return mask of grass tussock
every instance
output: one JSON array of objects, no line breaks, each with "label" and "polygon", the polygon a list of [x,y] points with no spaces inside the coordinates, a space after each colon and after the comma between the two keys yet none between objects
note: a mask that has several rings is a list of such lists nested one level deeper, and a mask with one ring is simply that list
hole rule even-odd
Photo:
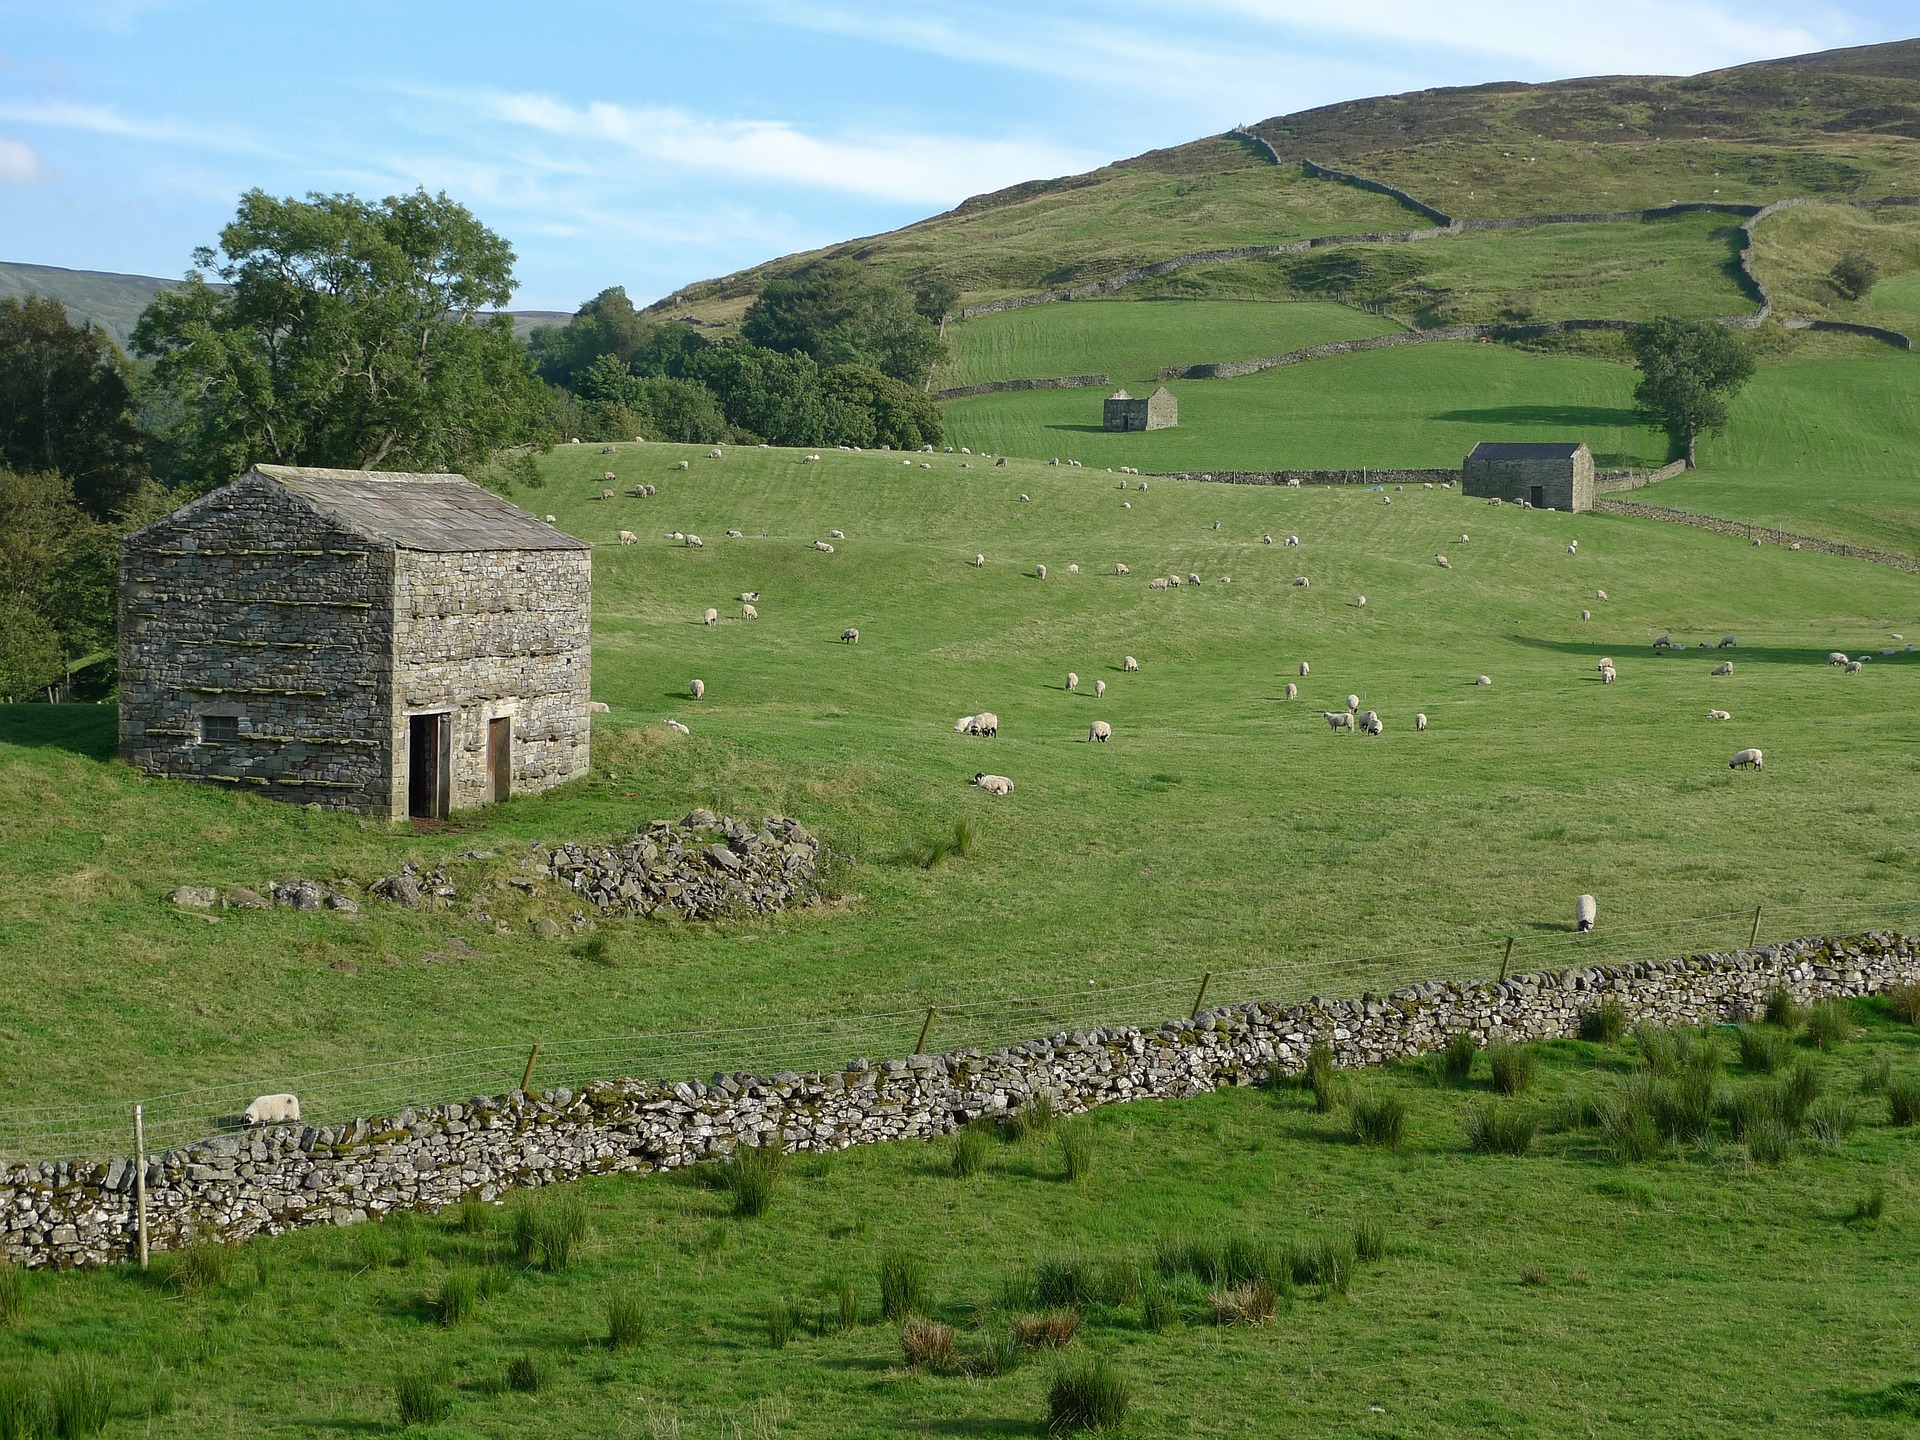
[{"label": "grass tussock", "polygon": [[18,1323],[24,1316],[26,1305],[26,1288],[24,1271],[9,1260],[0,1256],[0,1327],[10,1326]]},{"label": "grass tussock", "polygon": [[900,1328],[900,1340],[906,1363],[914,1370],[943,1374],[954,1370],[957,1335],[953,1327],[942,1322],[916,1318],[908,1321]]},{"label": "grass tussock", "polygon": [[1886,1088],[1891,1123],[1897,1126],[1908,1127],[1920,1124],[1920,1076],[1900,1075],[1892,1079]]},{"label": "grass tussock", "polygon": [[1877,1222],[1883,1217],[1886,1205],[1886,1190],[1883,1183],[1877,1181],[1857,1197],[1849,1219],[1853,1222]]},{"label": "grass tussock", "polygon": [[1920,1026],[1920,983],[1896,985],[1885,992],[1885,998],[1894,1016],[1908,1025]]},{"label": "grass tussock", "polygon": [[429,1298],[429,1307],[435,1320],[443,1327],[451,1328],[462,1324],[470,1318],[477,1307],[479,1296],[479,1277],[472,1268],[462,1267],[448,1271]]},{"label": "grass tussock", "polygon": [[1355,1222],[1353,1237],[1353,1247],[1356,1257],[1360,1262],[1369,1263],[1380,1261],[1386,1256],[1389,1244],[1388,1228],[1385,1223],[1376,1217],[1366,1216]]},{"label": "grass tussock", "polygon": [[1206,1299],[1216,1325],[1261,1324],[1273,1319],[1279,1307],[1280,1297],[1276,1288],[1267,1281],[1259,1280],[1224,1291],[1209,1292]]},{"label": "grass tussock", "polygon": [[932,870],[951,858],[965,858],[971,853],[979,837],[979,828],[971,817],[960,817],[950,829],[909,845],[903,853],[903,859],[909,865],[924,870]]},{"label": "grass tussock", "polygon": [[40,1388],[25,1374],[13,1371],[0,1371],[0,1440],[36,1440],[45,1430],[45,1412]]},{"label": "grass tussock", "polygon": [[1082,1324],[1082,1315],[1077,1309],[1063,1308],[1037,1314],[1015,1316],[1009,1330],[1017,1344],[1024,1350],[1058,1350],[1070,1345],[1078,1335]]},{"label": "grass tussock", "polygon": [[1314,1111],[1322,1114],[1331,1113],[1337,1106],[1339,1096],[1338,1077],[1334,1054],[1330,1046],[1321,1041],[1310,1048],[1301,1081],[1312,1095]]},{"label": "grass tussock", "polygon": [[777,1141],[764,1144],[738,1147],[734,1150],[725,1169],[726,1188],[731,1198],[733,1215],[742,1218],[757,1218],[765,1215],[770,1207],[784,1174],[785,1164],[784,1150]]},{"label": "grass tussock", "polygon": [[1478,1041],[1471,1033],[1457,1032],[1448,1036],[1440,1056],[1440,1067],[1443,1078],[1450,1084],[1463,1085],[1469,1082],[1480,1047]]},{"label": "grass tussock", "polygon": [[958,1179],[971,1179],[985,1172],[989,1161],[992,1139],[988,1131],[976,1124],[970,1124],[962,1127],[954,1133],[950,1147],[947,1167],[949,1174]]},{"label": "grass tussock", "polygon": [[1056,1373],[1048,1393],[1050,1435],[1060,1435],[1088,1431],[1107,1431],[1119,1428],[1125,1421],[1131,1406],[1131,1390],[1127,1383],[1106,1357],[1096,1355],[1081,1361],[1064,1364]]},{"label": "grass tussock", "polygon": [[606,1303],[607,1336],[609,1348],[616,1350],[630,1350],[638,1347],[645,1338],[648,1328],[647,1316],[637,1296],[623,1291],[609,1296]]},{"label": "grass tussock", "polygon": [[1181,1319],[1178,1301],[1170,1288],[1158,1274],[1154,1273],[1143,1277],[1140,1298],[1142,1329],[1156,1333],[1166,1332],[1176,1327]]},{"label": "grass tussock", "polygon": [[1406,1102],[1390,1090],[1356,1096],[1351,1105],[1349,1133],[1356,1142],[1371,1147],[1398,1150],[1402,1143],[1407,1113]]},{"label": "grass tussock", "polygon": [[[163,1276],[165,1281],[179,1296],[191,1298],[227,1288],[234,1280],[238,1267],[239,1247],[232,1243],[204,1240],[189,1245],[167,1256]],[[365,1231],[372,1235],[378,1240],[377,1232]],[[382,1259],[386,1255],[382,1246]]]},{"label": "grass tussock", "polygon": [[1777,985],[1770,990],[1763,1001],[1762,1014],[1765,1022],[1789,1033],[1798,1030],[1805,1018],[1806,1011],[1785,985]]},{"label": "grass tussock", "polygon": [[1814,1004],[1807,1012],[1804,1031],[1808,1043],[1823,1051],[1831,1051],[1851,1041],[1858,1034],[1845,1001],[1827,1000]]},{"label": "grass tussock", "polygon": [[48,1383],[45,1412],[48,1434],[61,1440],[98,1434],[105,1429],[112,1413],[115,1397],[113,1384],[90,1356],[69,1357],[58,1365]]},{"label": "grass tussock", "polygon": [[1806,1117],[1806,1132],[1815,1145],[1823,1151],[1832,1152],[1839,1150],[1855,1131],[1859,1122],[1859,1111],[1854,1101],[1843,1096],[1827,1095],[1817,1100],[1809,1107]]},{"label": "grass tussock", "polygon": [[447,1213],[447,1222],[450,1229],[456,1233],[472,1236],[482,1236],[491,1232],[495,1218],[493,1208],[476,1196],[469,1196],[461,1201]]},{"label": "grass tussock", "polygon": [[1772,1074],[1785,1068],[1790,1063],[1793,1051],[1790,1040],[1776,1028],[1746,1025],[1740,1027],[1738,1033],[1738,1056],[1743,1068],[1758,1074]]},{"label": "grass tussock", "polygon": [[422,1372],[412,1372],[397,1377],[394,1384],[395,1407],[399,1425],[403,1429],[415,1426],[428,1427],[438,1424],[451,1414],[453,1403],[451,1395],[435,1376]]},{"label": "grass tussock", "polygon": [[1488,1048],[1488,1062],[1494,1089],[1500,1094],[1511,1097],[1524,1093],[1533,1083],[1537,1070],[1537,1061],[1534,1051],[1528,1046],[1500,1042]]},{"label": "grass tussock", "polygon": [[1056,1115],[1050,1095],[1044,1093],[1035,1096],[1014,1110],[1003,1123],[1005,1137],[1013,1143],[1022,1143],[1043,1137],[1051,1131]]},{"label": "grass tussock", "polygon": [[1579,1022],[1579,1038],[1595,1043],[1617,1045],[1627,1032],[1629,1021],[1625,1007],[1619,1000],[1611,998],[1582,1013]]},{"label": "grass tussock", "polygon": [[883,1318],[890,1322],[898,1323],[927,1310],[928,1287],[924,1268],[917,1257],[902,1251],[889,1251],[881,1256],[878,1265],[878,1284]]},{"label": "grass tussock", "polygon": [[506,1384],[510,1390],[522,1393],[536,1393],[545,1386],[547,1379],[546,1365],[537,1357],[531,1354],[523,1354],[510,1359],[506,1368]]},{"label": "grass tussock", "polygon": [[1061,1127],[1058,1139],[1065,1181],[1076,1184],[1083,1183],[1090,1177],[1094,1167],[1095,1148],[1093,1131],[1087,1123],[1081,1122]]},{"label": "grass tussock", "polygon": [[538,1268],[549,1273],[562,1273],[570,1267],[576,1250],[590,1233],[591,1221],[585,1201],[575,1195],[532,1197],[513,1209],[509,1232],[515,1255],[521,1265]]},{"label": "grass tussock", "polygon": [[1466,1125],[1469,1148],[1479,1153],[1521,1156],[1527,1153],[1535,1139],[1537,1124],[1532,1115],[1518,1106],[1490,1102],[1469,1108]]}]

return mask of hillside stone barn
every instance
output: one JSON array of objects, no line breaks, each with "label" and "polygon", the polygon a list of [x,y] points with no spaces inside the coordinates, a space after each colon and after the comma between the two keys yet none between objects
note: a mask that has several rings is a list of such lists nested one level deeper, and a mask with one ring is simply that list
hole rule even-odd
[{"label": "hillside stone barn", "polygon": [[1584,442],[1527,443],[1483,442],[1476,445],[1462,464],[1462,487],[1464,495],[1529,503],[1534,507],[1568,511],[1589,511],[1593,508],[1594,468],[1592,453]]},{"label": "hillside stone barn", "polygon": [[1104,401],[1103,428],[1108,431],[1145,431],[1176,427],[1178,423],[1177,398],[1162,385],[1148,397],[1134,398],[1123,387]]},{"label": "hillside stone barn", "polygon": [[128,764],[150,773],[229,784],[245,791],[393,818],[430,817],[550,787],[585,773],[589,763],[590,547],[458,475],[384,473],[260,465],[122,541],[120,565],[120,750]]}]

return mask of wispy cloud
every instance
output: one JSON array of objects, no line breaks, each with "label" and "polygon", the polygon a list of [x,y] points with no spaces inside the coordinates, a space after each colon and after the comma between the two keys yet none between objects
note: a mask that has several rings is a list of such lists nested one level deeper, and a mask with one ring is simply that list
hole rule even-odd
[{"label": "wispy cloud", "polygon": [[0,120],[57,129],[74,130],[142,141],[270,156],[279,152],[248,133],[227,127],[211,127],[164,118],[126,116],[113,107],[56,100],[34,101],[0,101]]},{"label": "wispy cloud", "polygon": [[967,195],[1035,176],[1086,169],[1104,157],[1044,142],[914,133],[815,135],[783,120],[724,120],[700,116],[673,107],[633,107],[607,102],[576,105],[542,94],[487,93],[477,98],[481,109],[490,119],[572,141],[604,144],[644,163],[714,176],[837,191],[905,203],[950,204]]},{"label": "wispy cloud", "polygon": [[0,137],[0,183],[24,184],[39,180],[44,173],[44,167],[34,150],[25,143]]}]

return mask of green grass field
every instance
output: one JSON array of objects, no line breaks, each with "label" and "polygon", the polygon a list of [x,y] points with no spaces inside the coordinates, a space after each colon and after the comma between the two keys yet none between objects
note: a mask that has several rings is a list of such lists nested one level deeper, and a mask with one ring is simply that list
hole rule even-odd
[{"label": "green grass field", "polygon": [[[455,1437],[641,1437],[645,1440],[879,1440],[902,1435],[1041,1436],[1056,1368],[1103,1354],[1131,1388],[1126,1437],[1647,1435],[1865,1437],[1910,1435],[1920,1392],[1911,1321],[1920,1301],[1919,1131],[1891,1125],[1885,1076],[1920,1082],[1920,1035],[1862,1004],[1867,1036],[1830,1054],[1793,1046],[1823,1095],[1778,1163],[1757,1164],[1724,1121],[1653,1160],[1620,1164],[1590,1117],[1640,1073],[1637,1042],[1538,1046],[1538,1079],[1513,1106],[1540,1130],[1527,1155],[1475,1154],[1466,1141],[1470,1112],[1491,1099],[1485,1057],[1466,1086],[1440,1088],[1424,1062],[1350,1080],[1349,1097],[1397,1098],[1407,1111],[1398,1152],[1354,1144],[1344,1108],[1316,1114],[1305,1091],[1228,1091],[1185,1102],[1110,1107],[1020,1141],[985,1139],[978,1174],[954,1177],[951,1142],[907,1143],[790,1160],[763,1217],[734,1218],[727,1195],[691,1175],[606,1179],[461,1211],[157,1259],[155,1269],[28,1277],[13,1324],[0,1327],[0,1397],[11,1379],[32,1398],[88,1362],[112,1395],[111,1437],[355,1435],[393,1430],[399,1379],[425,1375],[448,1419],[426,1433]],[[898,1326],[883,1321],[877,1273],[885,1256],[907,1256],[923,1275],[920,1312],[957,1330],[957,1362],[973,1362],[1025,1315],[1076,1310],[1079,1333],[1062,1352],[1013,1349],[993,1375],[908,1369]],[[1345,1282],[1294,1281],[1269,1322],[1216,1326],[1208,1297],[1229,1287],[1156,1258],[1232,1240],[1260,1267],[1289,1275],[1288,1251],[1330,1252]],[[511,1240],[511,1217],[573,1201],[586,1228],[562,1270],[524,1266]],[[1741,1070],[1724,1033],[1710,1083],[1724,1102],[1772,1083]],[[457,1323],[442,1324],[436,1306],[451,1281],[481,1290]],[[636,1310],[631,1345],[611,1344],[610,1306]],[[1065,1177],[1067,1135],[1092,1163],[1077,1183]],[[1377,1259],[1355,1254],[1362,1226],[1385,1247]]]},{"label": "green grass field", "polygon": [[[1409,964],[1485,966],[1501,938],[1561,944],[1573,894],[1594,889],[1608,918],[1628,928],[1766,906],[1905,903],[1920,856],[1907,823],[1920,788],[1906,716],[1920,692],[1920,663],[1898,657],[1846,678],[1821,661],[1920,631],[1920,577],[1643,522],[1491,508],[1439,489],[1391,495],[1160,482],[1123,499],[1105,472],[929,456],[930,470],[888,456],[747,449],[673,469],[692,449],[649,445],[608,458],[585,446],[557,451],[530,502],[596,543],[595,693],[615,708],[598,722],[592,780],[462,817],[451,832],[424,835],[130,774],[113,761],[110,709],[20,706],[0,716],[0,949],[10,973],[34,977],[0,1014],[11,1105],[135,1097],[202,1083],[252,1084],[365,1060],[683,1025],[736,1025],[1084,989],[1097,1015],[1103,988],[1248,967],[1297,964],[1301,994],[1329,959],[1472,942],[1470,956]],[[406,859],[493,850],[496,880],[534,839],[610,837],[693,806],[797,815],[855,858],[843,907],[725,926],[609,923],[612,970],[527,934],[528,915],[566,913],[558,896],[515,910],[513,935],[370,903],[364,916],[230,913],[213,924],[160,901],[178,883],[254,883],[289,873],[368,880]],[[1665,632],[1692,641],[1739,635],[1738,674],[1714,680],[1706,654],[1655,660],[1648,642]],[[981,828],[971,856],[928,872],[900,856],[965,816]],[[1381,741],[1334,737],[1319,715],[1354,691],[1388,719]],[[759,589],[761,621],[700,625],[700,610]],[[596,499],[607,467],[660,488],[649,501]],[[953,718],[989,707],[1003,723],[991,742],[955,736]],[[1000,802],[966,783],[983,768],[1014,777],[1017,794]],[[1756,743],[1771,757],[1763,775],[1729,773],[1727,756]],[[483,953],[461,964],[422,964],[453,934]],[[1200,572],[1205,585],[1155,594],[1147,577]],[[668,527],[706,535],[700,552],[659,540]],[[831,526],[850,536],[831,557],[807,548]],[[1301,659],[1313,662],[1297,703],[1281,698]],[[1492,348],[1465,352],[1469,365],[1523,362]],[[1621,683],[1598,685],[1594,660],[1617,658]],[[1111,745],[1085,743],[1096,715],[1115,727]]]}]

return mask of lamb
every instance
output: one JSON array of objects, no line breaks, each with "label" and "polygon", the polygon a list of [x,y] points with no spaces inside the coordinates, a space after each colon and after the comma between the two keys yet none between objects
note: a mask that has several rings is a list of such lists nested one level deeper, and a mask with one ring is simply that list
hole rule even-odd
[{"label": "lamb", "polygon": [[1423,713],[1417,713],[1415,717],[1415,727],[1418,732],[1423,732],[1427,729],[1428,723],[1428,717]]},{"label": "lamb", "polygon": [[711,449],[708,453],[708,458],[713,459],[719,459],[723,458],[723,451],[718,447]]},{"label": "lamb", "polygon": [[1072,574],[1079,574],[1080,568],[1077,563],[1070,563],[1067,568],[1067,573]]},{"label": "lamb", "polygon": [[638,537],[635,533],[627,530],[620,530],[618,534],[618,543],[623,546],[637,544]]},{"label": "lamb", "polygon": [[1348,711],[1323,712],[1323,717],[1329,725],[1331,730],[1337,732],[1343,729],[1352,730],[1354,722],[1354,715]]},{"label": "lamb", "polygon": [[801,463],[817,463],[820,457],[815,454],[810,454],[802,457]]},{"label": "lamb", "polygon": [[691,681],[690,688],[691,698],[700,699],[704,697],[706,687],[702,679],[696,678]]},{"label": "lamb", "polygon": [[684,471],[690,469],[690,462],[685,460],[681,460],[675,463],[675,470]]},{"label": "lamb", "polygon": [[1137,488],[1139,492],[1145,492],[1148,488],[1146,483],[1143,479],[1139,484]]},{"label": "lamb", "polygon": [[1735,669],[1732,661],[1726,661],[1715,667],[1711,673],[1715,676],[1722,676],[1731,675]]},{"label": "lamb", "polygon": [[1569,543],[1567,550],[1570,555],[1577,555],[1577,540]]},{"label": "lamb", "polygon": [[825,541],[817,541],[813,543],[812,548],[819,552],[829,554],[835,553],[835,547],[831,544]]},{"label": "lamb", "polygon": [[1007,777],[982,773],[977,773],[973,780],[973,784],[996,796],[1005,797],[1013,792],[1013,782]]},{"label": "lamb", "polygon": [[1123,672],[1131,673],[1138,672],[1140,668],[1139,663],[1136,658],[1130,655],[1125,655],[1123,658]]},{"label": "lamb", "polygon": [[953,729],[955,733],[969,734],[974,733],[974,726],[977,719],[976,715],[969,714],[961,717],[955,722]]},{"label": "lamb", "polygon": [[1079,678],[1075,672],[1068,672],[1066,679],[1065,688],[1068,693],[1076,692]]},{"label": "lamb", "polygon": [[617,476],[613,471],[603,472],[602,478],[604,482],[611,483],[617,482]]},{"label": "lamb", "polygon": [[1045,580],[1047,572],[1045,564],[1037,564],[1035,568],[1035,577],[1040,580]]},{"label": "lamb", "polygon": [[1122,509],[1131,509],[1131,501],[1122,501]]},{"label": "lamb", "polygon": [[850,644],[858,644],[860,637],[859,629],[853,627],[849,627],[842,632],[840,638],[843,643]]},{"label": "lamb", "polygon": [[708,626],[712,626],[718,624],[719,614],[717,609],[713,607],[707,607],[703,614],[703,623]]},{"label": "lamb", "polygon": [[1290,534],[1285,541],[1285,547],[1296,548],[1301,544],[1300,537],[1296,534]]},{"label": "lamb", "polygon": [[1603,588],[1596,591],[1596,599],[1602,602],[1606,602],[1609,598]]},{"label": "lamb", "polygon": [[557,516],[550,514],[543,516],[545,523],[551,525],[557,524]]},{"label": "lamb", "polygon": [[1710,709],[1707,713],[1707,718],[1716,721],[1726,721],[1732,718],[1730,712],[1724,710],[1714,709]]},{"label": "lamb", "polygon": [[1285,698],[1290,701],[1295,700],[1298,696],[1298,687],[1296,683],[1292,682],[1288,682],[1285,687]]},{"label": "lamb", "polygon": [[665,538],[671,541],[678,542],[684,541],[685,537],[683,533],[678,531],[665,532]]},{"label": "lamb", "polygon": [[1763,768],[1763,751],[1758,748],[1746,748],[1736,753],[1730,761],[1730,768],[1750,768],[1758,770]]},{"label": "lamb", "polygon": [[1261,542],[1266,545],[1273,545],[1274,541],[1271,534],[1263,534]]},{"label": "lamb", "polygon": [[677,719],[669,718],[663,721],[667,728],[681,734],[690,735],[690,729]]},{"label": "lamb", "polygon": [[830,538],[836,540],[844,540],[846,537],[844,531],[837,529],[832,529],[829,533]]},{"label": "lamb", "polygon": [[1019,497],[1020,502],[1026,503],[1030,503],[1030,497],[1025,493],[1021,493]]},{"label": "lamb", "polygon": [[757,608],[752,603],[743,603],[741,607],[741,619],[749,621],[759,619]]},{"label": "lamb", "polygon": [[1356,608],[1365,608],[1367,603],[1367,596],[1361,595],[1356,598]]},{"label": "lamb", "polygon": [[1107,721],[1096,720],[1090,724],[1088,739],[1090,743],[1106,743],[1111,737],[1111,728]]},{"label": "lamb", "polygon": [[1232,576],[1220,576],[1220,583],[1225,584],[1232,584]]},{"label": "lamb", "polygon": [[1602,684],[1614,684],[1618,674],[1612,665],[1604,665],[1599,668],[1599,674]]},{"label": "lamb", "polygon": [[1469,543],[1469,535],[1463,532],[1460,538],[1460,543],[1464,544]]},{"label": "lamb", "polygon": [[1211,529],[1217,532],[1221,527],[1221,522],[1215,520],[1212,524]]},{"label": "lamb", "polygon": [[302,1118],[297,1096],[289,1092],[257,1096],[246,1108],[241,1118],[246,1125],[265,1125],[297,1122]]},{"label": "lamb", "polygon": [[964,717],[955,727],[956,731],[987,737],[997,736],[998,722],[997,714],[990,712],[981,712],[975,715]]},{"label": "lamb", "polygon": [[743,532],[740,529],[730,528],[724,532],[726,538],[744,538]]},{"label": "lamb", "polygon": [[1787,548],[1791,551],[1799,551],[1802,547],[1801,542],[1795,541],[1789,544]]},{"label": "lamb", "polygon": [[1446,569],[1451,569],[1450,560],[1443,554],[1436,555],[1436,563],[1439,568]]},{"label": "lamb", "polygon": [[1474,683],[1476,687],[1490,687],[1493,683],[1490,677],[1484,674],[1477,677]]},{"label": "lamb", "polygon": [[1189,573],[1187,580],[1189,584],[1196,586],[1202,584],[1200,576],[1196,573]]},{"label": "lamb", "polygon": [[1097,699],[1103,699],[1107,688],[1105,680],[1096,680],[1095,685],[1095,693]]},{"label": "lamb", "polygon": [[1829,652],[1827,659],[1829,666],[1843,666],[1848,663],[1849,657],[1843,652]]},{"label": "lamb", "polygon": [[1580,933],[1590,932],[1594,927],[1597,916],[1597,904],[1592,894],[1582,894],[1576,898],[1575,915],[1575,928]]}]

